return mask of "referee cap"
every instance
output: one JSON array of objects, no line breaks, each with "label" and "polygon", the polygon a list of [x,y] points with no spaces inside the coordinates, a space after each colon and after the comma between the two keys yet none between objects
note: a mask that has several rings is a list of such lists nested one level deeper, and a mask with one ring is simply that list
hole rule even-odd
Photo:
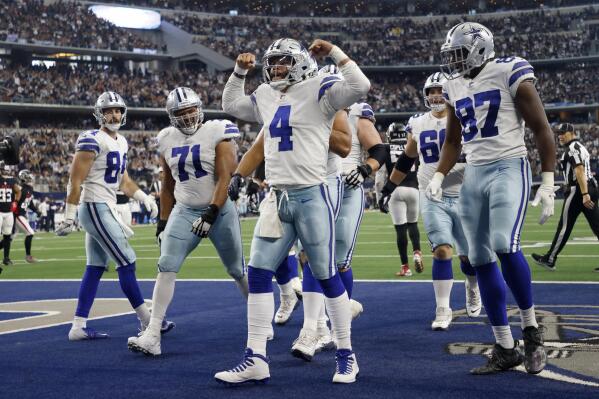
[{"label": "referee cap", "polygon": [[562,123],[558,125],[557,124],[556,130],[557,134],[564,134],[568,132],[576,133],[575,132],[573,125],[569,123]]}]

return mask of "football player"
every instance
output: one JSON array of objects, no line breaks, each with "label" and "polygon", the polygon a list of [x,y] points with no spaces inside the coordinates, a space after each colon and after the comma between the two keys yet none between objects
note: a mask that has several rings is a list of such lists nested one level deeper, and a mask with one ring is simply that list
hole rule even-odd
[{"label": "football player", "polygon": [[[542,336],[534,313],[530,268],[520,248],[520,237],[530,193],[531,172],[524,140],[524,123],[533,131],[542,164],[542,183],[536,195],[542,204],[541,225],[554,213],[554,190],[555,144],[539,95],[534,85],[535,80],[534,69],[527,60],[517,57],[494,58],[493,34],[482,24],[466,22],[456,25],[449,31],[441,48],[442,70],[448,79],[443,88],[448,110],[446,136],[438,167],[426,190],[427,197],[434,201],[443,201],[443,181],[464,151],[467,163],[460,198],[460,217],[468,245],[469,260],[475,269],[482,300],[496,339],[496,343],[487,364],[472,370],[472,374],[488,374],[509,369],[523,363],[528,373],[539,373],[545,366],[547,359]],[[524,345],[524,357],[513,339],[507,316],[505,282],[509,286],[520,311]],[[496,261],[497,257],[501,262],[501,272]]]},{"label": "football player", "polygon": [[37,213],[39,213],[33,202],[33,177],[29,170],[24,169],[24,170],[19,171],[18,175],[21,191],[20,199],[18,200],[17,209],[15,213],[15,217],[17,229],[25,235],[25,240],[24,242],[26,255],[25,260],[29,263],[36,263],[38,260],[31,255],[32,242],[35,232],[31,227],[28,220],[27,213],[29,209]]},{"label": "football player", "polygon": [[116,193],[117,201],[116,207],[117,213],[122,221],[124,223],[131,228],[132,218],[131,209],[129,205],[130,198],[121,191],[119,189]]},{"label": "football player", "polygon": [[0,164],[1,171],[0,172],[0,229],[3,237],[0,246],[3,248],[4,256],[2,263],[7,266],[13,264],[10,258],[10,252],[14,222],[14,215],[13,213],[16,207],[16,203],[21,199],[21,188],[17,183],[10,170],[9,165]]},{"label": "football player", "polygon": [[[87,265],[80,287],[74,320],[68,336],[71,341],[107,338],[108,334],[95,331],[87,326],[87,319],[94,300],[101,277],[111,259],[115,262],[121,288],[135,311],[144,330],[150,322],[150,311],[144,301],[135,275],[136,255],[126,239],[134,233],[121,220],[116,211],[116,191],[119,189],[129,196],[143,203],[151,212],[154,218],[157,213],[157,207],[152,197],[144,193],[130,178],[126,169],[128,145],[126,139],[117,132],[126,122],[127,107],[121,96],[110,90],[99,95],[94,108],[94,115],[100,126],[98,130],[86,131],[79,135],[76,146],[76,152],[71,167],[65,207],[65,219],[56,229],[57,236],[64,236],[76,230],[76,218],[78,213],[79,222],[86,232],[85,243],[87,259]],[[170,323],[165,328],[164,332],[172,328],[174,324]]]},{"label": "football player", "polygon": [[431,110],[423,114],[418,114],[410,118],[407,129],[410,132],[405,150],[398,158],[388,181],[382,191],[379,207],[385,213],[389,200],[397,190],[397,185],[402,183],[410,174],[416,158],[420,161],[417,178],[424,225],[433,253],[432,275],[436,306],[435,318],[430,326],[434,330],[447,330],[452,320],[452,311],[450,307],[450,297],[453,281],[452,259],[454,246],[460,260],[460,266],[466,277],[466,308],[468,316],[475,317],[479,315],[481,310],[481,301],[475,273],[467,258],[468,246],[458,214],[459,200],[459,190],[462,183],[465,165],[463,162],[456,164],[444,180],[442,202],[429,201],[424,194],[430,180],[438,166],[439,156],[445,137],[447,109],[442,94],[442,86],[445,79],[439,71],[428,77],[423,88],[424,105]]},{"label": "football player", "polygon": [[[244,359],[236,368],[217,373],[215,377],[218,381],[233,384],[255,381],[267,381],[270,377],[268,362],[266,355],[266,343],[274,311],[274,299],[272,293],[272,276],[297,238],[302,242],[314,276],[319,282],[325,294],[327,307],[338,345],[334,382],[353,383],[359,370],[350,340],[351,317],[349,299],[335,264],[335,234],[334,211],[326,181],[326,171],[331,129],[336,112],[349,106],[367,94],[371,84],[356,64],[336,46],[322,40],[316,40],[310,47],[312,54],[294,39],[278,39],[269,46],[263,58],[263,75],[265,82],[248,97],[244,92],[244,80],[248,70],[255,65],[255,55],[247,53],[240,54],[233,73],[227,82],[223,94],[223,110],[238,118],[263,124],[262,145],[255,151],[257,156],[240,163],[237,172],[246,177],[264,159],[267,180],[272,188],[269,195],[261,205],[261,214],[255,229],[248,274],[250,293],[248,303],[248,339]],[[317,65],[312,55],[329,56],[337,64],[344,79],[335,76],[317,77]]]},{"label": "football player", "polygon": [[[415,163],[408,172],[398,187],[394,189],[391,195],[386,197],[386,206],[378,208],[385,213],[390,213],[396,232],[396,240],[402,266],[400,271],[395,276],[412,276],[408,261],[408,234],[412,244],[414,264],[415,269],[419,274],[423,271],[424,265],[420,248],[420,236],[418,226],[419,201],[417,172],[418,168]],[[409,141],[408,127],[401,123],[394,122],[390,124],[386,132],[387,140],[387,146],[390,156],[385,168],[381,168],[376,176],[375,187],[381,187],[379,181],[387,179],[389,174],[393,171],[393,166],[404,152]]]},{"label": "football player", "polygon": [[186,87],[177,87],[168,95],[166,108],[172,125],[160,131],[157,138],[160,160],[164,175],[161,193],[161,212],[156,233],[160,247],[160,257],[158,261],[158,272],[153,294],[151,319],[148,328],[139,336],[128,338],[128,346],[131,350],[155,356],[161,354],[161,327],[168,307],[173,298],[176,276],[186,258],[199,244],[203,238],[209,238],[215,247],[229,275],[233,277],[245,299],[249,295],[241,237],[241,229],[236,207],[227,196],[227,190],[231,176],[237,164],[236,146],[232,140],[240,136],[237,125],[227,120],[214,120],[203,123],[202,103],[197,93]]}]

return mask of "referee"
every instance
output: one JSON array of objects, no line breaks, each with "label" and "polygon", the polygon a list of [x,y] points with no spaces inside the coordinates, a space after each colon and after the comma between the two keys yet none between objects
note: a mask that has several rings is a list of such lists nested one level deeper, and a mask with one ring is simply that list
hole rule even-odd
[{"label": "referee", "polygon": [[[572,125],[568,123],[563,123],[558,126],[557,131],[559,143],[566,148],[561,158],[560,163],[566,183],[564,203],[556,233],[550,248],[545,255],[532,254],[534,261],[538,264],[554,272],[557,257],[565,245],[570,235],[576,221],[581,212],[584,214],[594,234],[599,238],[599,209],[597,205],[598,194],[597,183],[591,173],[589,151],[579,142]],[[599,272],[599,267],[594,270]]]}]

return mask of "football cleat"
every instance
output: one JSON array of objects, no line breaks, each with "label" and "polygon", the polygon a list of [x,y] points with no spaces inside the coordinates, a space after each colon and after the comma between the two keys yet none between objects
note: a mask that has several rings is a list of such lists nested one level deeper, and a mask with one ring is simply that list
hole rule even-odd
[{"label": "football cleat", "polygon": [[3,264],[7,266],[12,265],[13,265],[13,263],[11,259],[9,258],[4,258],[2,262]]},{"label": "football cleat", "polygon": [[451,308],[441,307],[436,308],[436,316],[434,321],[432,322],[431,327],[433,331],[447,331],[452,321],[452,312]]},{"label": "football cleat", "polygon": [[508,370],[522,364],[524,359],[518,347],[518,341],[516,341],[513,349],[506,349],[497,344],[494,345],[491,355],[486,365],[472,369],[469,373],[476,375],[483,375],[494,374],[499,372]]},{"label": "football cleat", "polygon": [[176,323],[172,321],[164,320],[162,322],[160,333],[163,335],[169,332],[176,327]]},{"label": "football cleat", "polygon": [[471,284],[467,277],[465,281],[466,301],[466,310],[468,317],[477,317],[481,314],[482,305],[480,293],[478,286],[478,284]]},{"label": "football cleat", "polygon": [[68,334],[69,341],[89,340],[104,339],[108,338],[110,336],[106,333],[100,332],[88,327],[78,328],[72,326]]},{"label": "football cleat", "polygon": [[594,272],[599,272],[599,267],[598,267],[594,269]]},{"label": "football cleat", "polygon": [[242,362],[232,369],[216,373],[214,377],[216,381],[228,385],[235,385],[248,383],[261,384],[267,383],[270,378],[268,359],[264,356],[258,354],[254,354],[250,348],[246,348]]},{"label": "football cleat", "polygon": [[142,353],[146,355],[156,356],[161,355],[161,340],[160,335],[155,334],[150,331],[150,329],[146,329],[145,331],[138,336],[128,338],[128,342],[127,344],[130,351]]},{"label": "football cleat", "polygon": [[531,255],[535,263],[547,269],[547,270],[554,271],[556,270],[555,263],[556,262],[551,262],[549,261],[549,257],[546,253],[546,255],[541,255],[534,253]]},{"label": "football cleat", "polygon": [[299,301],[295,293],[289,295],[280,294],[280,305],[275,315],[275,323],[281,325],[285,324],[289,319],[292,313],[297,307],[299,305]]},{"label": "football cleat", "polygon": [[527,372],[531,374],[538,374],[543,370],[547,362],[547,355],[544,347],[543,332],[543,327],[538,328],[530,326],[523,329],[524,353],[524,365]]},{"label": "football cleat", "polygon": [[418,250],[413,252],[413,256],[415,271],[418,273],[422,273],[424,269],[424,266],[421,252]]},{"label": "football cleat", "polygon": [[406,277],[412,276],[412,273],[409,267],[409,265],[405,264],[406,265],[402,265],[401,271],[396,273],[396,276],[403,277],[405,276]]},{"label": "football cleat", "polygon": [[30,255],[27,255],[25,258],[26,262],[29,263],[36,263],[39,261],[36,258]]},{"label": "football cleat", "polygon": [[352,319],[352,321],[359,317],[363,311],[363,305],[359,302],[353,299],[350,299],[350,307]]},{"label": "football cleat", "polygon": [[319,352],[329,350],[334,348],[335,344],[332,338],[332,334],[328,326],[325,321],[321,322],[319,321],[316,333],[318,337],[318,341],[316,349],[316,353]]},{"label": "football cleat", "polygon": [[351,350],[345,349],[341,349],[336,351],[336,371],[333,377],[333,383],[351,383],[355,382],[357,377],[359,373],[359,368],[356,359],[355,354]]},{"label": "football cleat", "polygon": [[295,357],[300,358],[306,361],[311,361],[317,349],[319,341],[319,338],[316,331],[314,331],[304,328],[302,328],[298,337],[293,343],[291,350],[292,355]]}]

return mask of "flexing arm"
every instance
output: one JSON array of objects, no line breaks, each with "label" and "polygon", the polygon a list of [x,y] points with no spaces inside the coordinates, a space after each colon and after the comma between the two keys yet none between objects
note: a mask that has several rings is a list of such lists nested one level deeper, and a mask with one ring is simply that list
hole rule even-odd
[{"label": "flexing arm", "polygon": [[254,109],[254,105],[251,96],[245,95],[244,89],[246,73],[255,66],[255,55],[248,53],[243,53],[238,56],[234,71],[229,78],[224,88],[222,96],[222,106],[224,111],[233,116],[240,119],[251,122],[260,122],[256,116]]},{"label": "flexing arm", "polygon": [[344,109],[336,113],[329,142],[329,150],[343,158],[347,157],[351,150],[351,129],[349,124],[347,112]]}]

